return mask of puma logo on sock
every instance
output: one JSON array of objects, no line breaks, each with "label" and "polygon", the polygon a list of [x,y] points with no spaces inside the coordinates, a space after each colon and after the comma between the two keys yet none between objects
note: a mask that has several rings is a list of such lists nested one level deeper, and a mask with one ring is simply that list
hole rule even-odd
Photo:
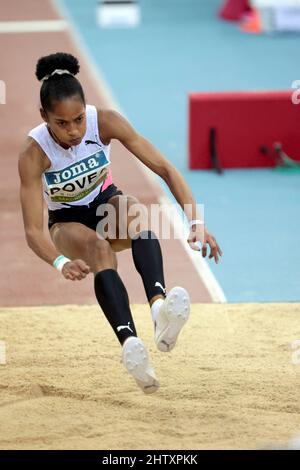
[{"label": "puma logo on sock", "polygon": [[166,294],[166,290],[162,285],[160,282],[156,282],[155,285],[155,287],[160,287],[162,290],[164,294]]},{"label": "puma logo on sock", "polygon": [[125,325],[121,325],[117,327],[117,331],[119,332],[124,329],[127,329],[133,333],[133,331],[130,327],[130,325],[129,327],[130,323],[129,321],[127,326]]}]

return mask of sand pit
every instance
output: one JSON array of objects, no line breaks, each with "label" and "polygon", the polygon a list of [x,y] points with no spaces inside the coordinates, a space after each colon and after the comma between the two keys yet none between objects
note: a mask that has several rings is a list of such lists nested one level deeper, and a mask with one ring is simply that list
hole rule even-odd
[{"label": "sand pit", "polygon": [[6,343],[7,363],[0,366],[0,449],[239,449],[252,449],[281,444],[300,433],[300,365],[293,364],[300,356],[292,347],[292,343],[300,337],[300,304],[262,304],[230,305],[198,304],[193,306],[190,320],[183,331],[176,349],[167,355],[155,350],[149,308],[143,305],[132,306],[139,334],[147,345],[162,387],[155,395],[145,396],[137,387],[120,362],[120,347],[98,307],[61,306],[57,307],[0,309],[0,339]]}]

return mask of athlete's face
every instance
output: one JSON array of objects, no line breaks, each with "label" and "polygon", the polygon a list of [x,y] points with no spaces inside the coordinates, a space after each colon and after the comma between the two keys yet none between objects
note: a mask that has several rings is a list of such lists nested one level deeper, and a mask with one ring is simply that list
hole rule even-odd
[{"label": "athlete's face", "polygon": [[68,148],[79,144],[85,135],[86,129],[86,112],[84,103],[81,100],[79,96],[76,95],[62,101],[56,101],[53,103],[52,110],[45,113],[42,112],[42,117],[47,123],[54,136],[62,146]]}]

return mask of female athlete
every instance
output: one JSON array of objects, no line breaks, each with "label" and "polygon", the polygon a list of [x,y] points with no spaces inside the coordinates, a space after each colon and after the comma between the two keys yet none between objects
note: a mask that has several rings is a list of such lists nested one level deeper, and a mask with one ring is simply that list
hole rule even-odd
[{"label": "female athlete", "polygon": [[[145,393],[152,393],[157,390],[159,383],[151,366],[146,348],[137,335],[131,312],[127,291],[118,273],[116,252],[131,248],[135,267],[142,279],[154,323],[156,347],[163,352],[172,351],[181,330],[188,318],[190,309],[188,292],[180,287],[175,287],[166,293],[160,244],[153,231],[142,228],[133,236],[129,232],[129,226],[133,219],[129,209],[139,202],[135,197],[123,194],[112,182],[110,167],[110,146],[112,139],[117,139],[138,159],[166,182],[190,222],[190,233],[188,241],[192,249],[200,249],[194,242],[202,241],[202,256],[206,257],[208,244],[210,248],[209,257],[217,262],[222,254],[216,241],[203,224],[190,190],[181,175],[161,153],[148,141],[136,132],[120,114],[111,110],[98,109],[91,105],[87,105],[81,84],[75,76],[79,71],[78,59],[66,53],[56,53],[38,59],[35,75],[41,83],[40,98],[42,123],[30,131],[19,159],[19,172],[21,183],[21,201],[25,232],[28,245],[41,259],[53,266],[68,280],[80,280],[93,272],[95,294],[100,306],[122,346],[122,360],[125,367]],[[115,236],[106,236],[97,229],[102,219],[97,210],[107,203],[115,210],[109,212],[109,224],[116,226]],[[49,217],[48,225],[53,245],[43,234],[43,199],[47,202]],[[147,227],[147,215],[142,215],[139,227]],[[124,231],[125,222],[125,237],[119,234]]]}]

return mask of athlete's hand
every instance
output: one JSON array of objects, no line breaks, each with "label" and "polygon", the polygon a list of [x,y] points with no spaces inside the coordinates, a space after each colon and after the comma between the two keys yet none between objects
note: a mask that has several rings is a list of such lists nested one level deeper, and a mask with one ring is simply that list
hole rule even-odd
[{"label": "athlete's hand", "polygon": [[[210,251],[209,258],[214,258],[216,263],[220,262],[219,261],[219,256],[222,256],[222,252],[216,240],[213,235],[209,233],[205,226],[201,224],[196,224],[191,227],[188,239],[187,241],[192,249],[198,251],[202,251],[202,256],[206,258],[207,250],[207,244],[209,245]],[[200,241],[202,245],[202,249],[199,245]]]},{"label": "athlete's hand", "polygon": [[65,263],[62,269],[62,273],[65,278],[66,279],[74,281],[75,280],[81,280],[85,278],[90,271],[90,269],[88,265],[82,260],[78,259]]}]

